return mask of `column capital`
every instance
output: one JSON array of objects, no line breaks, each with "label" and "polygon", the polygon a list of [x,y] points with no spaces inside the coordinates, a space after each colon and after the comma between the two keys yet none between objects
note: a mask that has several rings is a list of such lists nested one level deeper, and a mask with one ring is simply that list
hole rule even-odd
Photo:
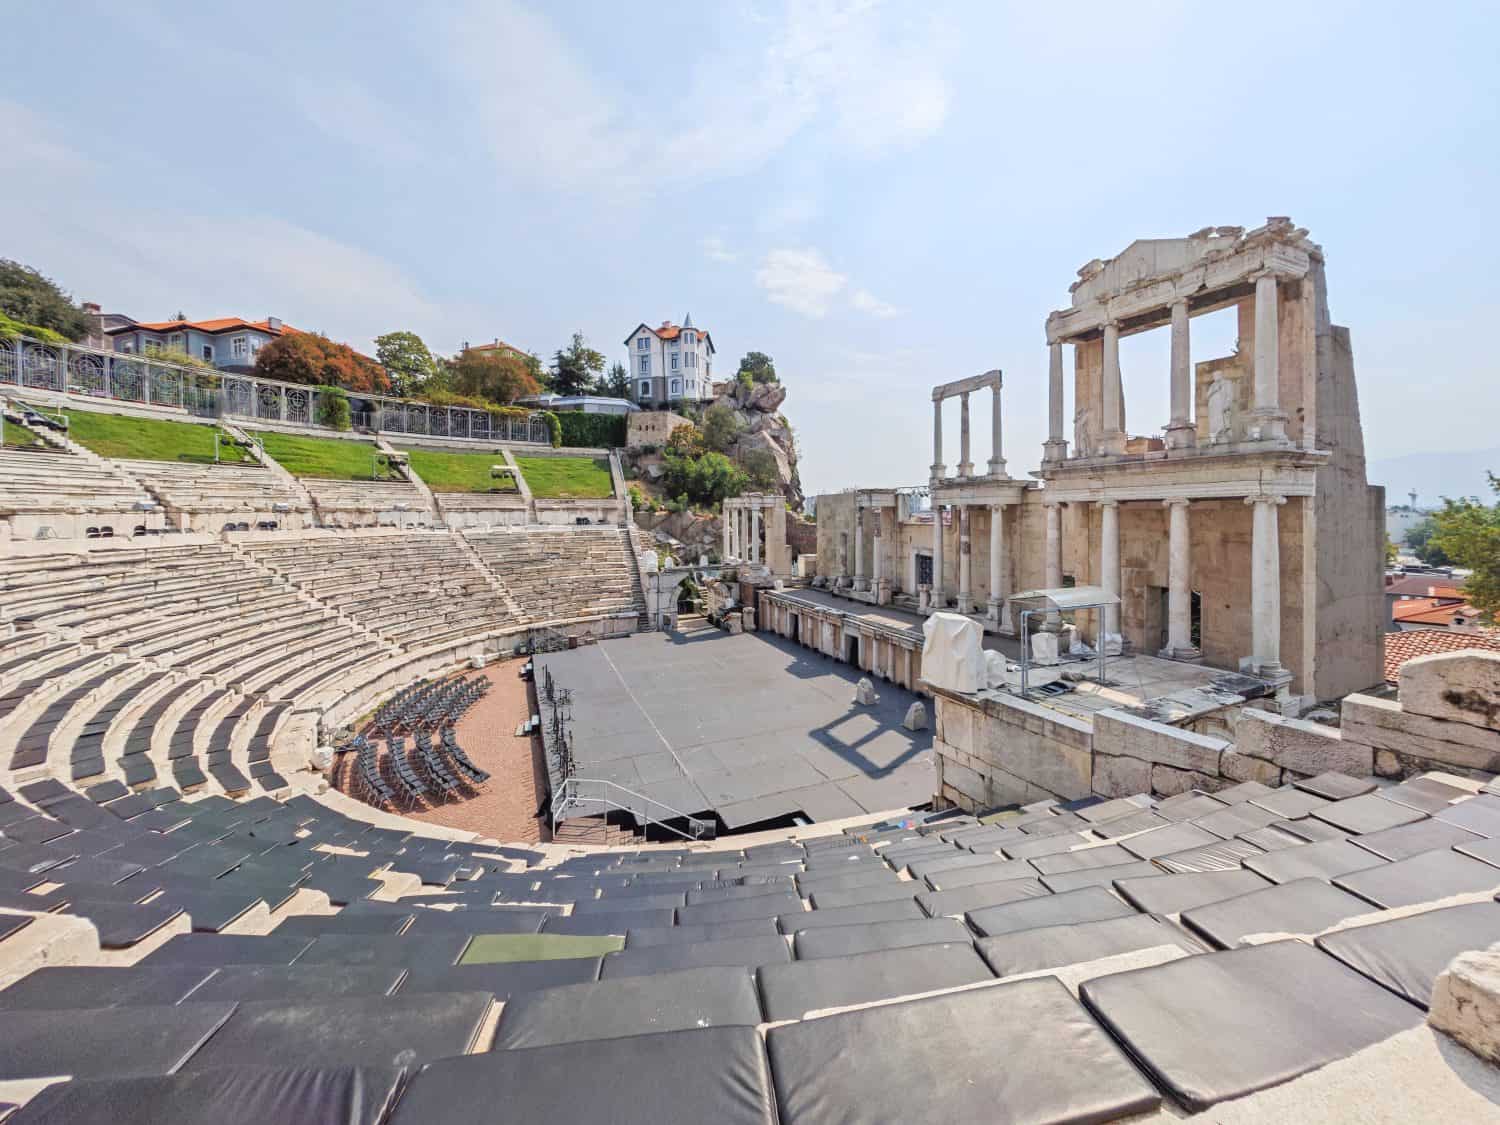
[{"label": "column capital", "polygon": [[1283,494],[1263,493],[1251,493],[1243,498],[1246,505],[1267,504],[1278,506],[1285,504],[1287,499]]},{"label": "column capital", "polygon": [[1045,508],[1059,509],[1065,502],[1060,499],[1048,498],[1044,498],[1041,502]]},{"label": "column capital", "polygon": [[1189,507],[1192,503],[1191,499],[1184,497],[1172,497],[1161,500],[1163,507],[1170,508],[1177,506]]},{"label": "column capital", "polygon": [[1117,508],[1120,502],[1116,499],[1106,497],[1095,502],[1101,508]]}]

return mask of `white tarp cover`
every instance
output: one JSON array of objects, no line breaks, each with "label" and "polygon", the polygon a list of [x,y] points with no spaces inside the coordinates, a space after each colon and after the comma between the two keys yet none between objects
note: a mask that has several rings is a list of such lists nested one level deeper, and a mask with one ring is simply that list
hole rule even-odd
[{"label": "white tarp cover", "polygon": [[924,640],[922,663],[922,678],[935,687],[963,693],[975,693],[986,686],[986,668],[982,646],[982,631],[979,625],[965,617],[939,611],[927,617],[923,624]]}]

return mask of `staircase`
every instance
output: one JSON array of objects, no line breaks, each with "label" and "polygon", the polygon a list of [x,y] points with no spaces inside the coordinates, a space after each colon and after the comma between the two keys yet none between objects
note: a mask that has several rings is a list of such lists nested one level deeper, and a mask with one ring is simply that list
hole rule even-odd
[{"label": "staircase", "polygon": [[624,532],[627,538],[629,565],[633,587],[639,609],[637,632],[648,632],[654,630],[654,624],[648,612],[643,576],[640,570],[638,557],[643,548],[640,541],[638,531],[632,523]]}]

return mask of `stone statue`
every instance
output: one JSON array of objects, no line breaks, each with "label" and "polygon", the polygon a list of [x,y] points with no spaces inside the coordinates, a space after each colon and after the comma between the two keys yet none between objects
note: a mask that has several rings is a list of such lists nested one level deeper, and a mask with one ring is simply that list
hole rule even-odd
[{"label": "stone statue", "polygon": [[1227,443],[1233,441],[1232,416],[1234,393],[1233,383],[1221,373],[1214,375],[1207,394],[1207,404],[1209,444]]},{"label": "stone statue", "polygon": [[1090,432],[1091,412],[1089,407],[1085,404],[1080,404],[1075,408],[1074,427],[1074,456],[1087,457],[1091,451]]}]

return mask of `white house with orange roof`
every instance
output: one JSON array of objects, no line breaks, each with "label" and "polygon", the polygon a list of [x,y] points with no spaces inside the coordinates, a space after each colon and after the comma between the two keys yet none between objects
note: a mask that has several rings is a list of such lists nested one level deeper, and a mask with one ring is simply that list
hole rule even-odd
[{"label": "white house with orange roof", "polygon": [[115,352],[141,354],[150,349],[180,353],[212,363],[220,369],[233,372],[248,371],[253,367],[260,348],[285,333],[298,331],[274,316],[252,322],[235,316],[198,321],[180,319],[157,323],[133,322],[105,330]]},{"label": "white house with orange roof", "polygon": [[689,313],[680,326],[667,319],[654,329],[642,322],[624,341],[629,354],[627,365],[631,375],[631,398],[643,408],[660,408],[712,401],[712,364],[715,350],[710,333],[694,326]]}]

